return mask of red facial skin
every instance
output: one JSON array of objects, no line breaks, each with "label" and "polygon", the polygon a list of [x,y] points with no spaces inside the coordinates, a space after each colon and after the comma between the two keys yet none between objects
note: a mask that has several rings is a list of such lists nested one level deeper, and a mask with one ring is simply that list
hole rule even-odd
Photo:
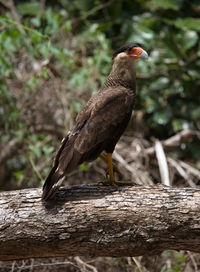
[{"label": "red facial skin", "polygon": [[139,47],[133,47],[129,52],[128,50],[128,55],[133,58],[136,59],[140,58],[141,52],[142,54],[143,49]]}]

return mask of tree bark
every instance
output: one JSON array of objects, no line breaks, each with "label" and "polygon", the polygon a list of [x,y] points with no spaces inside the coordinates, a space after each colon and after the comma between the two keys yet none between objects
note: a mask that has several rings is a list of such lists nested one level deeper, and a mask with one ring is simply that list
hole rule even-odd
[{"label": "tree bark", "polygon": [[130,186],[123,186],[116,188],[98,185],[82,185],[69,188],[62,188],[56,195],[53,201],[46,203],[41,201],[41,189],[27,189],[16,191],[4,192],[0,194],[0,260],[9,260],[39,257],[88,255],[93,256],[109,256],[113,257],[128,256],[150,255],[157,254],[167,249],[188,250],[200,252],[200,190],[188,188],[178,188],[158,186],[154,187]]}]

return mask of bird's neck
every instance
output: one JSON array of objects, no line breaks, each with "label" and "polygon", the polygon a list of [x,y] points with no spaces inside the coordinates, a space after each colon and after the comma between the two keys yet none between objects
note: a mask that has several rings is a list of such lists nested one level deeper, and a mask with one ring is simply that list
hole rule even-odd
[{"label": "bird's neck", "polygon": [[114,60],[113,64],[112,69],[105,83],[106,88],[107,87],[116,86],[123,86],[132,89],[134,92],[136,88],[136,75],[134,61],[132,60],[128,57],[124,56],[123,58],[123,56],[119,58],[116,57]]}]

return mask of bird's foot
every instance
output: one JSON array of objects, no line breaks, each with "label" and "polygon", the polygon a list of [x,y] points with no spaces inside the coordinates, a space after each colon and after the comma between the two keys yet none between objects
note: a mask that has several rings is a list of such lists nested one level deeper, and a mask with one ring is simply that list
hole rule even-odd
[{"label": "bird's foot", "polygon": [[114,180],[112,181],[108,179],[106,179],[97,183],[102,185],[109,186],[107,185],[116,187],[120,186],[131,186],[135,185],[135,183],[130,181],[116,181]]},{"label": "bird's foot", "polygon": [[132,186],[136,183],[134,183],[130,181],[115,181],[115,185],[118,186]]},{"label": "bird's foot", "polygon": [[112,186],[116,187],[117,185],[116,186],[115,181],[111,181],[110,179],[106,179],[104,180],[99,182],[99,184],[106,186]]}]

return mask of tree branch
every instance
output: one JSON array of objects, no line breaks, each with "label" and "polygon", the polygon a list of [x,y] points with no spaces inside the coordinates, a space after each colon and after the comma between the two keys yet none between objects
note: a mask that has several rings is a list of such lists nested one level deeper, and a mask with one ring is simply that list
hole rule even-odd
[{"label": "tree branch", "polygon": [[200,190],[188,188],[176,188],[159,186],[155,187],[127,186],[115,188],[107,186],[93,185],[83,185],[61,189],[57,194],[54,201],[47,203],[41,203],[41,189],[27,189],[18,191],[4,192],[0,194],[0,260],[6,260],[21,259],[33,257],[72,256],[83,255],[119,257],[124,256],[154,255],[168,249],[185,250],[200,252]]}]

